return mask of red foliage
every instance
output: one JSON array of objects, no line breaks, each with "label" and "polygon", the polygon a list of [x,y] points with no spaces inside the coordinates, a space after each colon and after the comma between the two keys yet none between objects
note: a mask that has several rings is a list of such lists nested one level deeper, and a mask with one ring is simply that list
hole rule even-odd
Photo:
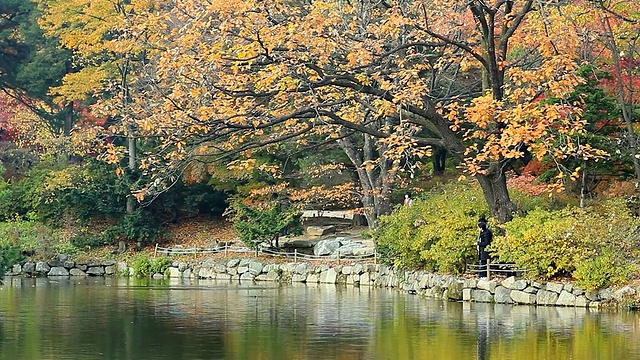
[{"label": "red foliage", "polygon": [[525,174],[529,174],[535,176],[539,176],[549,169],[553,168],[553,166],[549,164],[543,164],[543,163],[539,161],[534,159],[529,162],[523,169],[523,173]]},{"label": "red foliage", "polygon": [[12,125],[11,120],[20,109],[21,105],[14,100],[4,95],[0,97],[0,141],[5,141],[14,140],[16,135],[16,128]]}]

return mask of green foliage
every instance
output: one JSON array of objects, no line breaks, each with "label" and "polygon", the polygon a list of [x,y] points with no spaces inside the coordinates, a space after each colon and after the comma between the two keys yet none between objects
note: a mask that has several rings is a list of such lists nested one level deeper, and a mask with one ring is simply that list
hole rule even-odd
[{"label": "green foliage", "polygon": [[134,272],[134,276],[142,277],[152,275],[152,263],[149,257],[145,255],[142,255],[135,258],[132,265]]},{"label": "green foliage", "polygon": [[453,183],[441,186],[414,200],[413,205],[398,207],[390,216],[381,216],[378,228],[372,233],[383,261],[402,268],[411,268],[424,267],[437,271],[458,273],[464,270],[466,263],[473,261],[476,255],[475,245],[478,233],[477,226],[477,218],[488,213],[480,188],[469,184]]},{"label": "green foliage", "polygon": [[[618,261],[615,255],[612,251],[607,251],[600,255],[596,256],[595,258],[587,259],[576,264],[573,275],[577,280],[577,285],[586,290],[593,290],[609,286],[624,284],[629,278],[635,267],[626,266]],[[639,269],[635,268],[636,272]]]},{"label": "green foliage", "polygon": [[171,260],[165,257],[161,257],[156,259],[151,259],[146,255],[140,255],[134,259],[132,266],[134,270],[134,275],[141,277],[150,276],[157,273],[166,274],[166,273],[171,265]]},{"label": "green foliage", "polygon": [[151,264],[151,268],[152,274],[158,273],[161,274],[166,274],[168,270],[172,263],[172,262],[169,258],[165,257],[159,257],[161,258],[154,259]]},{"label": "green foliage", "polygon": [[14,220],[6,222],[0,222],[0,244],[2,244],[14,246],[21,250],[35,251],[38,256],[45,257],[49,257],[55,255],[56,247],[64,241],[59,231],[57,231],[39,222],[31,220],[25,220],[18,218]]},{"label": "green foliage", "polygon": [[96,248],[113,243],[113,241],[108,239],[102,234],[95,234],[87,232],[83,232],[74,236],[70,239],[70,243],[75,247],[81,249],[87,249]]},{"label": "green foliage", "polygon": [[538,276],[549,278],[560,275],[571,275],[585,288],[592,289],[624,282],[637,267],[635,263],[640,255],[640,219],[633,217],[622,199],[609,199],[589,208],[583,209],[568,207],[562,210],[535,210],[504,225],[506,236],[497,236],[491,247],[492,252],[505,262],[515,262],[519,268],[528,270],[528,275],[533,277]]},{"label": "green foliage", "polygon": [[300,221],[302,213],[296,208],[282,209],[282,205],[274,204],[263,207],[255,207],[244,204],[240,201],[236,201],[233,205],[235,212],[233,219],[235,229],[237,230],[242,240],[251,248],[256,249],[260,243],[271,241],[281,234],[283,230],[287,230],[291,234],[300,234],[302,229]]},{"label": "green foliage", "polygon": [[19,246],[15,244],[0,243],[0,281],[3,279],[6,272],[10,269],[12,265],[22,262],[24,260],[24,256],[22,255],[21,250]]},{"label": "green foliage", "polygon": [[137,209],[134,213],[125,215],[114,233],[128,239],[135,239],[144,245],[152,243],[162,234],[162,230],[161,225],[156,217],[151,216],[142,209]]}]

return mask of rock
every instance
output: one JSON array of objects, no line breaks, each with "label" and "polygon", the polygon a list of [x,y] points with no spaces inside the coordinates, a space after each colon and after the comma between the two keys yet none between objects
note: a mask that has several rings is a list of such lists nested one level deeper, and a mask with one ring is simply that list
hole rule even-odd
[{"label": "rock", "polygon": [[528,281],[523,279],[519,279],[514,282],[514,289],[517,290],[524,290],[526,289],[528,285]]},{"label": "rock", "polygon": [[51,267],[45,262],[37,262],[35,266],[35,273],[42,274],[46,274],[50,271]]},{"label": "rock", "polygon": [[331,255],[339,249],[341,245],[340,241],[336,239],[325,239],[327,240],[322,240],[318,242],[314,248],[314,255],[318,256],[322,256]]},{"label": "rock", "polygon": [[527,305],[535,304],[537,299],[535,294],[528,293],[520,290],[512,290],[510,294],[511,297],[515,303],[520,304],[529,304]]},{"label": "rock", "polygon": [[18,275],[22,273],[22,266],[19,264],[14,264],[11,269],[11,271],[9,275]]},{"label": "rock", "polygon": [[352,266],[348,265],[346,265],[342,267],[341,273],[346,275],[350,275],[352,272]]},{"label": "rock", "polygon": [[240,262],[240,260],[238,259],[232,259],[228,261],[226,265],[227,268],[232,268],[238,266],[238,265]]},{"label": "rock", "polygon": [[[230,281],[232,280],[232,276],[229,274],[228,274],[219,273],[215,274],[215,280],[220,281]],[[184,277],[184,272],[183,275]]]},{"label": "rock", "polygon": [[87,274],[83,271],[79,269],[75,268],[73,268],[69,270],[69,274],[72,276],[86,276]]},{"label": "rock", "polygon": [[70,260],[68,260],[64,262],[63,265],[65,268],[70,269],[75,267],[75,262]]},{"label": "rock", "polygon": [[470,288],[464,288],[462,293],[463,295],[462,301],[471,301],[472,299],[472,289]]},{"label": "rock", "polygon": [[539,289],[537,293],[537,297],[536,301],[538,305],[555,305],[558,299],[559,295],[558,293],[551,291]]},{"label": "rock", "polygon": [[105,266],[112,266],[116,265],[116,261],[112,259],[108,259],[104,261],[102,265]]},{"label": "rock", "polygon": [[556,301],[556,305],[561,306],[575,306],[576,300],[576,296],[572,294],[572,293],[568,291],[563,289],[560,294],[558,300]]},{"label": "rock", "polygon": [[589,300],[584,295],[580,295],[576,297],[575,306],[578,307],[589,307]]},{"label": "rock", "polygon": [[186,268],[182,273],[182,277],[187,279],[192,277],[193,273],[191,268]]},{"label": "rock", "polygon": [[302,274],[294,273],[292,276],[292,282],[305,282],[307,277],[305,273],[304,275]]},{"label": "rock", "polygon": [[217,264],[213,266],[213,271],[216,273],[226,273],[227,269],[227,267],[223,264]]},{"label": "rock", "polygon": [[105,271],[103,267],[101,266],[91,266],[90,268],[89,266],[86,272],[86,273],[91,276],[103,276],[105,273]]},{"label": "rock", "polygon": [[492,302],[494,299],[493,295],[487,290],[477,289],[473,289],[471,292],[471,300],[477,302]]},{"label": "rock", "polygon": [[182,277],[182,273],[179,269],[178,267],[170,267],[169,270],[169,277],[172,278],[180,278]]},{"label": "rock", "polygon": [[337,273],[335,269],[333,268],[329,268],[328,270],[321,273],[320,276],[320,283],[324,283],[335,284],[337,279]]},{"label": "rock", "polygon": [[507,289],[514,289],[514,285],[516,280],[514,276],[512,276],[503,280],[501,283],[502,286]]},{"label": "rock", "polygon": [[47,272],[47,276],[69,276],[70,273],[69,272],[65,267],[61,266],[55,266],[57,267],[52,267],[48,273]]},{"label": "rock", "polygon": [[294,273],[296,274],[305,275],[308,273],[308,269],[309,265],[305,263],[299,263],[294,269]]},{"label": "rock", "polygon": [[556,292],[554,293],[560,294],[563,289],[564,285],[563,284],[548,282],[546,285],[546,290],[549,291]]},{"label": "rock", "polygon": [[111,276],[115,274],[116,274],[116,265],[113,265],[109,266],[105,266],[105,275],[107,275]]},{"label": "rock", "polygon": [[464,282],[462,281],[455,281],[450,283],[446,294],[448,299],[451,300],[458,301],[463,299],[463,294]]},{"label": "rock", "polygon": [[477,288],[481,290],[485,290],[490,292],[490,294],[494,292],[497,285],[497,282],[494,280],[479,279],[477,283]]},{"label": "rock", "polygon": [[240,276],[240,280],[243,281],[253,281],[255,277],[251,272],[247,271]]},{"label": "rock", "polygon": [[76,264],[76,268],[80,269],[81,271],[86,272],[87,268],[88,270],[88,265],[86,264]]},{"label": "rock", "polygon": [[249,272],[253,275],[255,276],[260,274],[261,273],[262,273],[264,266],[261,262],[253,261],[249,263]]},{"label": "rock", "polygon": [[248,267],[249,263],[253,260],[249,259],[241,259],[238,265],[238,267]]},{"label": "rock", "polygon": [[316,274],[308,273],[305,282],[308,283],[318,283],[319,281],[319,276]]},{"label": "rock", "polygon": [[197,274],[199,278],[206,279],[213,279],[217,278],[216,273],[213,268],[207,267],[204,267],[200,268]]},{"label": "rock", "polygon": [[323,236],[335,232],[335,226],[331,225],[326,225],[328,226],[307,226],[306,231],[307,235],[312,236]]},{"label": "rock", "polygon": [[165,275],[160,273],[154,273],[152,277],[154,279],[164,279],[165,277]]},{"label": "rock", "polygon": [[633,288],[629,286],[625,286],[615,291],[612,296],[615,300],[619,302],[625,298],[630,297],[636,294],[636,290]]},{"label": "rock", "polygon": [[514,302],[510,295],[511,291],[512,290],[503,286],[498,286],[495,288],[494,297],[494,301],[497,303],[507,304],[511,304]]},{"label": "rock", "polygon": [[249,267],[247,266],[239,266],[237,269],[237,273],[241,275],[244,274],[244,273],[249,271]]},{"label": "rock", "polygon": [[371,280],[370,273],[366,272],[364,272],[364,273],[360,275],[360,284],[363,285],[367,285],[367,286],[371,285]]}]

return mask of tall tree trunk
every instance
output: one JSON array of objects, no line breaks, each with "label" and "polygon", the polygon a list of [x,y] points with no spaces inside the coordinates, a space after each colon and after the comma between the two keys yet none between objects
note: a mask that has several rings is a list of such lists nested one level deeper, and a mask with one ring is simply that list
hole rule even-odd
[{"label": "tall tree trunk", "polygon": [[443,175],[446,168],[446,164],[447,150],[443,148],[435,148],[434,151],[432,165],[433,163],[433,169],[434,175]]},{"label": "tall tree trunk", "polygon": [[[616,84],[618,89],[618,94],[617,98],[627,130],[627,138],[636,177],[636,182],[640,185],[640,161],[638,158],[638,148],[637,150],[638,141],[634,127],[633,96],[634,86],[632,81],[633,77],[631,69],[631,61],[629,61],[629,69],[623,69],[622,66],[619,47],[615,40],[614,33],[609,17],[605,15],[602,21],[604,30],[607,38],[607,42],[612,54],[614,67],[617,74]],[[623,75],[623,70],[628,70],[629,82],[625,87]],[[630,47],[629,56],[632,57],[635,50],[631,44]]]},{"label": "tall tree trunk", "polygon": [[[133,173],[136,169],[137,146],[135,137],[134,132],[133,126],[129,125],[128,146],[129,157],[128,160],[128,166],[129,170]],[[132,193],[127,197],[126,210],[127,214],[131,214],[135,211],[136,205],[136,200]]]},{"label": "tall tree trunk", "polygon": [[361,152],[351,138],[347,137],[338,140],[338,144],[349,158],[351,162],[356,168],[356,172],[361,189],[360,198],[363,208],[364,215],[370,228],[376,227],[379,216],[391,213],[392,205],[390,202],[390,196],[394,183],[391,175],[389,171],[389,165],[384,156],[380,156],[380,162],[375,168],[371,168],[365,164],[376,157],[376,152],[374,148],[377,140],[365,134],[364,141]]},{"label": "tall tree trunk", "polygon": [[494,173],[485,175],[483,174],[477,174],[476,177],[483,191],[483,193],[490,210],[491,216],[497,218],[499,222],[504,223],[512,220],[516,210],[515,204],[511,201],[507,187],[506,181],[506,177],[503,171],[498,170]]},{"label": "tall tree trunk", "polygon": [[63,135],[66,136],[70,136],[74,121],[74,102],[72,101],[65,105],[64,118],[63,131]]}]

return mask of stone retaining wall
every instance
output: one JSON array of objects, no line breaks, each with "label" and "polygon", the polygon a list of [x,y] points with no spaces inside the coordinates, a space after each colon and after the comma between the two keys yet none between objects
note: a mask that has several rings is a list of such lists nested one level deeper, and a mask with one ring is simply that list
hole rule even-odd
[{"label": "stone retaining wall", "polygon": [[[249,259],[232,259],[227,261],[223,260],[207,260],[199,262],[174,262],[165,274],[154,274],[154,277],[165,277],[220,280],[229,281],[266,281],[340,284],[394,288],[431,298],[459,301],[555,306],[599,307],[603,304],[619,302],[626,297],[633,297],[640,294],[640,289],[629,286],[618,289],[609,288],[597,291],[587,292],[569,283],[549,282],[545,283],[512,277],[495,280],[456,277],[452,275],[442,275],[424,272],[404,271],[377,264],[317,265],[306,263],[267,264]],[[47,262],[30,262],[15,265],[8,275],[39,276],[92,276],[133,275],[133,270],[128,264],[111,260],[79,263],[60,255],[57,259]]]}]

